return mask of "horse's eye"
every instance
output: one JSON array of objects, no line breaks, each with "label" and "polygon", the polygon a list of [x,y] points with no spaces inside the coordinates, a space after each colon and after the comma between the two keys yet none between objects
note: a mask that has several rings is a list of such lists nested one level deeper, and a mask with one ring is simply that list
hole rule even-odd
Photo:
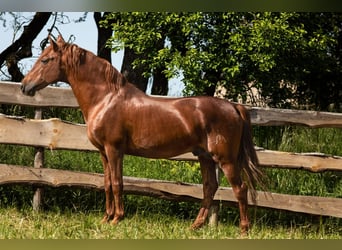
[{"label": "horse's eye", "polygon": [[48,58],[44,59],[42,59],[41,62],[43,64],[47,64],[50,59]]}]

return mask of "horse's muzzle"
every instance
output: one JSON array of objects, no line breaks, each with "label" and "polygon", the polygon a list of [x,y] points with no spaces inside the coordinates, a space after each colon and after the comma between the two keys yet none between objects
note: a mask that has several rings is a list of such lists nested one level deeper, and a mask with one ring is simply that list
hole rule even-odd
[{"label": "horse's muzzle", "polygon": [[35,90],[34,86],[32,87],[29,86],[31,85],[26,85],[22,84],[21,87],[20,87],[23,94],[26,95],[30,96],[34,96],[36,91]]}]

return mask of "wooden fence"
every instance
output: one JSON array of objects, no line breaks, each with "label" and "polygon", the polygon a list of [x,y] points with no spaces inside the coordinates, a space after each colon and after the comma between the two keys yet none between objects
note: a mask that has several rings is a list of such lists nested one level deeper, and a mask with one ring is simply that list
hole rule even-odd
[{"label": "wooden fence", "polygon": [[[12,104],[25,105],[37,107],[36,119],[30,119],[22,117],[14,117],[0,114],[0,143],[31,146],[36,147],[36,155],[34,161],[34,167],[0,164],[0,185],[9,184],[28,184],[41,187],[45,185],[55,187],[65,186],[91,188],[103,190],[103,175],[100,174],[41,168],[44,164],[42,155],[45,148],[58,149],[97,151],[89,141],[86,135],[86,126],[82,124],[74,124],[62,121],[56,118],[41,120],[41,107],[53,106],[58,107],[68,107],[77,108],[78,105],[70,89],[57,88],[49,87],[40,91],[33,98],[22,95],[18,84],[0,82],[0,104]],[[336,113],[263,108],[247,107],[250,111],[253,124],[266,126],[295,124],[311,127],[331,127],[342,128],[342,114]],[[258,148],[257,152],[261,165],[265,167],[296,169],[304,169],[312,172],[333,171],[342,171],[342,157],[325,155],[320,153],[294,153],[266,150]],[[342,198],[336,198],[290,195],[272,193],[271,197],[266,196],[259,192],[257,203],[261,207],[285,210],[312,214],[338,217],[342,218]],[[183,183],[128,177],[124,177],[124,192],[128,194],[136,194],[152,196],[170,200],[185,201],[199,201],[202,197],[202,186],[197,184]],[[220,187],[213,199],[228,203],[237,203],[231,188]],[[198,160],[191,154],[184,154],[172,159],[176,160],[186,160],[193,161]],[[34,199],[39,200],[39,189]]]}]

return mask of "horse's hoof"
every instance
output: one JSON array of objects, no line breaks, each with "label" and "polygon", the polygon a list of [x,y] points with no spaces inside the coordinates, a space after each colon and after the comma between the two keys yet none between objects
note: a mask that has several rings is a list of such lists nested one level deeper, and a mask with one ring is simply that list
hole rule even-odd
[{"label": "horse's hoof", "polygon": [[114,217],[114,219],[109,223],[112,225],[116,225],[123,219],[119,217]]},{"label": "horse's hoof", "polygon": [[197,220],[191,225],[191,229],[194,230],[196,230],[200,228],[204,225],[204,221],[201,221]]},{"label": "horse's hoof", "polygon": [[108,223],[108,218],[109,217],[105,216],[104,217],[100,222],[101,224],[105,224]]},{"label": "horse's hoof", "polygon": [[241,229],[240,234],[240,236],[243,238],[248,236],[248,233],[250,228],[250,224],[248,222],[246,223],[240,223],[240,231]]},{"label": "horse's hoof", "polygon": [[248,231],[249,230],[241,230],[240,233],[240,237],[238,238],[244,239],[248,238],[248,234],[249,236]]}]

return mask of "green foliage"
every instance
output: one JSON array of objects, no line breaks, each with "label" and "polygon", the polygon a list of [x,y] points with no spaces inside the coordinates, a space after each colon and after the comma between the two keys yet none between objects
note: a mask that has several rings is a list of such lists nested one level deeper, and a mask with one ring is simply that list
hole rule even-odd
[{"label": "green foliage", "polygon": [[[275,192],[279,192],[291,194],[308,195],[323,196],[342,197],[342,174],[339,172],[327,172],[314,174],[297,170],[268,170],[268,175],[271,180],[272,188]],[[327,128],[313,129],[296,127],[290,126],[292,127],[285,127],[283,134],[282,132],[281,142],[279,146],[279,150],[293,152],[317,152],[324,153],[328,155],[333,155],[342,156],[342,133],[341,129]]]},{"label": "green foliage", "polygon": [[0,104],[0,112],[1,114],[17,116],[21,116],[31,118],[35,117],[34,116],[34,108],[30,107],[22,106],[18,105],[14,105]]},{"label": "green foliage", "polygon": [[[53,117],[57,117],[62,120],[71,122],[84,124],[85,123],[81,112],[79,109],[61,108],[49,107],[42,109],[43,113],[43,119],[47,119]],[[14,105],[0,104],[0,113],[2,114],[23,117],[33,119],[35,115],[35,108],[31,107],[24,106],[18,105]]]},{"label": "green foliage", "polygon": [[[341,129],[329,128],[322,128],[316,129],[290,126],[288,127],[254,127],[254,135],[258,145],[268,149],[278,150],[282,151],[303,153],[308,152],[317,152],[324,153],[328,155],[333,155],[342,156],[342,133]],[[342,197],[342,176],[340,172],[336,172],[312,173],[300,170],[272,169],[266,169],[267,175],[270,181],[269,189],[273,192],[302,195],[323,196]]]},{"label": "green foliage", "polygon": [[[246,100],[246,90],[252,87],[256,87],[271,106],[288,107],[296,103],[300,105],[313,104],[316,109],[328,109],[330,104],[334,104],[335,109],[340,109],[341,81],[340,51],[342,42],[340,33],[342,17],[341,13],[272,13],[268,12],[228,13],[221,12],[209,13],[196,12],[186,13],[159,13],[132,12],[128,13],[112,13],[103,24],[107,26],[111,25],[115,33],[108,43],[115,50],[125,47],[133,48],[136,53],[142,55],[133,63],[146,69],[145,74],[150,76],[156,68],[163,66],[165,75],[169,77],[182,75],[186,95],[212,94],[218,84],[228,90],[227,97],[234,100],[241,96]],[[165,47],[156,46],[163,42]]]},{"label": "green foliage", "polygon": [[124,175],[129,176],[145,178],[165,180],[196,183],[201,183],[200,167],[198,162],[174,161],[166,160],[162,159],[158,160],[129,156],[125,156],[124,163]]}]

